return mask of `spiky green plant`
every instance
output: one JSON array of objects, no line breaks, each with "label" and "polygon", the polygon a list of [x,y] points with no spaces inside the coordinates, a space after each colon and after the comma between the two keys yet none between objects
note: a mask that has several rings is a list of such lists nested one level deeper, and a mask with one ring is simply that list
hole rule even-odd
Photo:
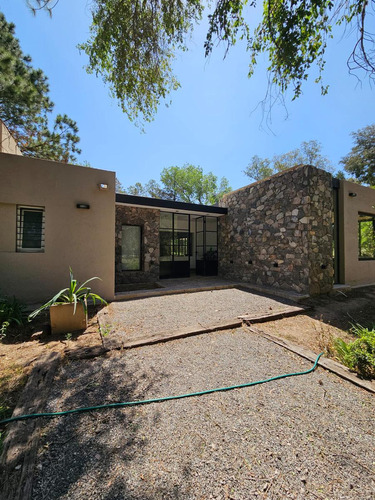
[{"label": "spiky green plant", "polygon": [[8,297],[0,297],[0,340],[4,338],[6,335],[7,330],[11,324],[15,324],[22,325],[23,321],[24,309],[24,305],[19,302],[15,297],[10,298]]},{"label": "spiky green plant", "polygon": [[75,314],[77,305],[80,302],[83,306],[86,313],[87,311],[87,300],[92,299],[95,305],[97,300],[98,301],[107,306],[107,302],[97,294],[91,292],[91,288],[86,286],[90,282],[101,278],[93,277],[80,284],[73,276],[72,268],[69,268],[70,278],[70,282],[68,287],[61,290],[50,300],[46,303],[31,313],[28,317],[29,321],[36,317],[42,311],[49,308],[54,305],[70,303],[74,305],[73,314]]},{"label": "spiky green plant", "polygon": [[340,338],[335,339],[334,344],[338,358],[350,369],[357,372],[357,373],[366,378],[375,378],[375,328],[369,329],[357,324],[351,327],[351,332],[359,338],[351,342],[346,342]]}]

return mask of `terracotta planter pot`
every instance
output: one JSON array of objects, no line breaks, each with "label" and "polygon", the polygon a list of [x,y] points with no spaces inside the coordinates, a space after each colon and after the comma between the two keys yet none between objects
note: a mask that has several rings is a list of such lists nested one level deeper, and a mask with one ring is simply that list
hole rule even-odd
[{"label": "terracotta planter pot", "polygon": [[50,307],[50,318],[51,330],[53,334],[66,333],[86,329],[87,325],[87,315],[85,312],[83,304],[79,303],[77,304],[75,314],[73,314],[74,308],[74,304],[66,303],[68,304],[58,304]]}]

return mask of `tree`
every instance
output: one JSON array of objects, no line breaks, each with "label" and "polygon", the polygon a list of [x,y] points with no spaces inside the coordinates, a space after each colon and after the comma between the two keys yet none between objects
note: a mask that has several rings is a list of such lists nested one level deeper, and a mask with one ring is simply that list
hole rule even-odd
[{"label": "tree", "polygon": [[[343,30],[348,27],[357,33],[357,40],[348,59],[349,71],[363,69],[372,80],[375,75],[374,35],[366,27],[371,21],[370,10],[375,5],[375,0],[316,0],[307,2],[302,0],[268,0],[264,2],[260,23],[251,17],[250,7],[256,7],[256,0],[219,0],[208,5],[202,0],[92,0],[92,21],[89,40],[79,46],[89,57],[88,71],[102,76],[123,109],[132,120],[143,119],[147,121],[152,119],[160,103],[172,90],[176,90],[180,85],[172,70],[172,62],[179,50],[187,50],[187,41],[201,18],[206,6],[209,27],[204,46],[206,56],[210,55],[216,45],[222,41],[226,46],[226,52],[239,40],[243,40],[249,55],[249,78],[253,75],[259,55],[268,53],[269,87],[267,95],[273,103],[272,89],[276,88],[282,94],[291,88],[294,99],[301,94],[303,82],[308,79],[312,67],[317,66],[318,76],[315,80],[321,87],[321,91],[324,95],[329,88],[322,81],[327,43],[332,36],[333,27],[342,26]],[[52,8],[56,0],[27,0],[35,8]]]},{"label": "tree", "polygon": [[271,161],[267,158],[263,159],[256,155],[254,155],[251,159],[250,163],[249,163],[244,172],[247,176],[256,181],[269,177],[275,173],[274,169],[271,165]]},{"label": "tree", "polygon": [[152,179],[144,185],[138,182],[134,185],[128,187],[125,191],[128,194],[173,200],[193,203],[206,204],[216,204],[224,194],[232,191],[228,181],[225,177],[221,178],[219,185],[217,177],[211,172],[204,174],[202,167],[186,164],[183,167],[173,166],[163,169],[160,177],[161,185]]},{"label": "tree", "polygon": [[354,145],[349,153],[340,161],[344,166],[345,171],[353,175],[355,181],[373,186],[375,186],[375,124],[360,129],[356,132],[352,132],[351,135],[354,139]]},{"label": "tree", "polygon": [[77,146],[79,141],[77,124],[65,114],[56,116],[54,123],[51,128],[49,118],[54,106],[49,97],[49,88],[47,78],[40,69],[32,68],[30,56],[24,55],[20,47],[19,41],[14,37],[15,25],[7,22],[4,15],[0,12],[0,118],[8,128],[25,156],[44,158],[66,162],[76,162],[76,155],[81,153]]},{"label": "tree", "polygon": [[321,144],[315,140],[311,140],[309,141],[303,141],[299,148],[281,155],[275,155],[271,160],[267,158],[262,159],[258,156],[253,156],[250,162],[244,171],[245,175],[256,181],[260,180],[299,164],[306,164],[314,166],[333,173],[333,168],[331,163],[326,157],[321,154]]}]

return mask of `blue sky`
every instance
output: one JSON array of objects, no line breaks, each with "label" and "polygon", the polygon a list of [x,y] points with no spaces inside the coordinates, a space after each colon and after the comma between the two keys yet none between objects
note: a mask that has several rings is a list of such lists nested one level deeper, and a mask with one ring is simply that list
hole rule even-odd
[{"label": "blue sky", "polygon": [[165,167],[187,163],[198,165],[220,177],[226,176],[234,190],[250,182],[242,172],[253,155],[268,157],[286,152],[299,146],[301,142],[315,139],[322,143],[324,153],[338,169],[340,160],[352,147],[350,133],[374,122],[374,107],[373,94],[366,79],[359,85],[356,77],[348,75],[346,61],[353,45],[353,35],[340,36],[330,42],[323,82],[331,86],[328,96],[321,96],[319,86],[310,81],[303,87],[303,96],[291,103],[286,96],[288,118],[283,107],[274,107],[272,111],[272,131],[262,124],[262,110],[257,105],[263,98],[267,87],[266,61],[261,59],[253,79],[247,79],[248,55],[240,44],[223,60],[223,48],[216,50],[209,60],[204,58],[203,44],[205,31],[204,23],[196,30],[188,52],[178,56],[175,65],[175,73],[183,87],[171,96],[173,104],[168,108],[162,104],[153,123],[147,124],[143,133],[131,123],[109,94],[109,90],[101,80],[85,72],[86,56],[78,52],[77,44],[87,40],[90,21],[89,1],[85,0],[61,0],[54,10],[52,20],[44,11],[34,17],[27,8],[25,0],[0,0],[0,8],[9,22],[15,23],[17,36],[24,52],[32,56],[34,67],[40,67],[49,78],[51,96],[57,113],[66,113],[77,122],[80,132],[82,153],[79,161],[88,161],[93,167],[114,170],[124,186],[159,178],[160,171]]}]

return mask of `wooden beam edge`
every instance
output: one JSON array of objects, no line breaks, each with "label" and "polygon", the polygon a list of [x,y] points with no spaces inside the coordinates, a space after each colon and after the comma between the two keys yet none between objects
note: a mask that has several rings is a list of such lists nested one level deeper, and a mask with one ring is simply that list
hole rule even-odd
[{"label": "wooden beam edge", "polygon": [[[359,378],[351,372],[346,367],[331,359],[327,358],[320,358],[318,365],[346,380],[374,394],[375,394],[375,383],[370,381],[364,380]],[[310,361],[314,363],[318,354],[317,354],[311,350],[304,347],[299,346],[288,341],[274,336],[259,329],[252,326],[248,326],[249,330],[261,336]]]}]

